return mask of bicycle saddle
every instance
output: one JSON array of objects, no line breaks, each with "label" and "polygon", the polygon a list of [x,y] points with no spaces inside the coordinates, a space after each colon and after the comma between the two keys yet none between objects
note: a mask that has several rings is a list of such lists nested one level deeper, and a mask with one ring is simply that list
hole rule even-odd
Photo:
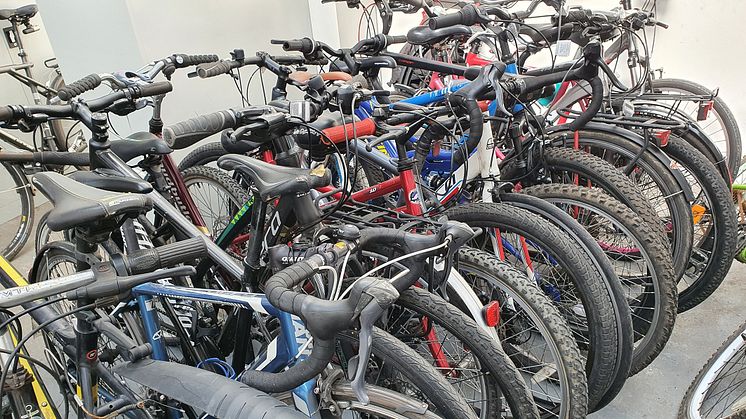
[{"label": "bicycle saddle", "polygon": [[436,44],[452,36],[461,36],[468,37],[472,35],[472,29],[464,25],[456,25],[434,30],[429,28],[429,26],[419,26],[412,29],[407,33],[407,42],[413,45],[429,45]]},{"label": "bicycle saddle", "polygon": [[330,183],[331,175],[330,170],[307,169],[274,165],[246,156],[234,154],[229,154],[221,157],[217,160],[218,166],[226,170],[235,170],[249,177],[254,183],[262,200],[293,194],[306,193],[315,188],[326,186]]},{"label": "bicycle saddle", "polygon": [[146,132],[137,132],[125,138],[111,141],[111,150],[124,161],[127,162],[133,158],[150,154],[155,154],[159,155],[168,154],[173,151],[167,142],[153,134]]},{"label": "bicycle saddle", "polygon": [[32,182],[54,205],[48,216],[47,222],[51,230],[59,231],[97,222],[123,215],[132,216],[137,216],[152,209],[152,202],[147,195],[135,194],[126,194],[100,190],[83,184],[55,172],[43,172],[33,176]]},{"label": "bicycle saddle", "polygon": [[114,192],[125,193],[148,193],[153,190],[152,185],[148,182],[142,179],[129,178],[124,177],[113,171],[105,169],[98,169],[95,171],[78,171],[69,175],[70,178],[85,185],[98,189]]},{"label": "bicycle saddle", "polygon": [[35,4],[31,4],[14,9],[0,9],[0,20],[8,20],[14,18],[31,18],[37,13],[38,9]]}]

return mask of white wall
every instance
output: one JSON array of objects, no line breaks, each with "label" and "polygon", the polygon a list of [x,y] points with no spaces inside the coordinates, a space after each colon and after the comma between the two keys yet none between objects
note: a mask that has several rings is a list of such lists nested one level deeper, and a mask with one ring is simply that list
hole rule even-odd
[{"label": "white wall", "polygon": [[[358,29],[362,10],[349,10],[344,2],[321,4],[320,0],[224,0],[217,2],[193,0],[161,0],[156,2],[145,0],[38,0],[41,16],[52,41],[50,45],[41,31],[26,37],[30,54],[38,64],[34,70],[42,71],[41,61],[53,55],[53,47],[67,80],[73,80],[90,73],[136,68],[149,60],[177,52],[190,53],[218,53],[225,57],[232,48],[243,48],[249,53],[259,50],[280,51],[269,43],[269,39],[311,36],[334,45],[350,46],[358,40]],[[746,14],[746,0],[720,0],[714,3],[695,0],[658,0],[659,19],[671,25],[671,29],[658,31],[653,66],[665,68],[665,76],[687,78],[713,88],[717,86],[740,122],[746,119],[746,93],[739,69],[746,65],[746,58],[738,46],[743,18]],[[239,97],[231,80],[226,77],[204,80],[187,80],[183,71],[174,77],[175,91],[165,100],[164,119],[167,123],[182,120],[197,114],[240,105]],[[5,102],[29,102],[23,90],[6,78],[0,77],[0,88]],[[403,34],[421,21],[421,14],[396,14],[391,34]],[[148,116],[145,112],[130,119],[130,124],[116,123],[120,131],[144,130]],[[618,4],[617,0],[569,0],[569,4],[580,4],[589,8],[611,8]],[[256,103],[262,103],[259,83],[254,80],[249,98]],[[0,7],[13,7],[24,4],[28,0],[0,0]],[[0,63],[11,61],[7,49],[0,48]],[[268,76],[266,80],[268,88],[273,78]],[[43,26],[41,18],[35,18],[36,23]],[[366,36],[363,24],[361,36]],[[243,82],[249,77],[246,70]]]},{"label": "white wall", "polygon": [[[210,2],[195,0],[160,0],[156,2],[145,0],[70,0],[63,2],[56,0],[39,0],[40,10],[45,20],[52,44],[60,57],[60,63],[67,80],[75,80],[92,72],[101,73],[125,69],[134,70],[151,61],[174,53],[203,54],[215,53],[226,59],[234,48],[243,48],[248,56],[259,50],[281,53],[279,46],[269,44],[270,39],[304,37],[315,31],[322,36],[329,36],[327,18],[336,23],[336,15],[329,15],[315,7],[313,11],[316,25],[312,26],[308,1],[302,0],[238,0]],[[185,71],[175,73],[173,79],[174,91],[166,97],[162,116],[165,123],[174,123],[197,115],[242,105],[233,80],[226,76],[207,79],[188,79]],[[114,122],[118,132],[124,134],[147,129],[148,111],[140,111],[125,122]],[[255,76],[248,99],[253,103],[263,103],[259,76]],[[247,68],[242,71],[244,88],[253,69]],[[267,88],[275,81],[270,72],[265,78]],[[71,28],[70,19],[75,16],[75,25]]]}]

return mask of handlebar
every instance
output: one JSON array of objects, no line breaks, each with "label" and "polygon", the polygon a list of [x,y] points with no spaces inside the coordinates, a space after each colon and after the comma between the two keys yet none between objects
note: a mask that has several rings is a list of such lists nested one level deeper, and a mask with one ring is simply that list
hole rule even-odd
[{"label": "handlebar", "polygon": [[480,23],[487,23],[492,19],[480,8],[471,4],[463,7],[459,11],[441,16],[430,18],[428,24],[430,28],[434,30],[457,25],[462,25],[471,26]]},{"label": "handlebar", "polygon": [[61,101],[68,101],[74,97],[79,95],[87,91],[91,91],[100,85],[102,80],[98,74],[91,74],[79,80],[69,84],[59,89],[57,95]]},{"label": "handlebar", "polygon": [[171,91],[172,87],[171,82],[164,81],[141,85],[130,86],[110,93],[99,98],[86,101],[79,100],[65,105],[17,105],[0,107],[0,121],[8,125],[16,123],[21,120],[27,122],[29,126],[39,124],[49,118],[61,118],[76,117],[82,120],[90,117],[90,112],[97,112],[108,108],[116,102],[124,99],[132,101],[139,98],[162,95]]},{"label": "handlebar", "polygon": [[279,309],[298,315],[303,321],[314,339],[312,353],[301,362],[280,373],[272,373],[250,370],[244,372],[241,378],[242,382],[263,391],[272,392],[287,391],[315,377],[328,365],[335,353],[335,336],[340,332],[352,328],[357,319],[360,323],[360,349],[359,360],[352,383],[353,389],[358,397],[363,403],[367,403],[368,399],[363,387],[366,369],[369,357],[373,324],[390,305],[394,303],[399,296],[399,292],[388,282],[379,278],[369,277],[356,282],[353,286],[348,298],[336,301],[323,300],[311,295],[300,293],[293,290],[297,285],[313,277],[322,266],[336,265],[350,250],[350,246],[343,241],[333,245],[327,245],[325,251],[313,255],[273,275],[265,284],[265,291],[269,302]]},{"label": "handlebar", "polygon": [[[112,260],[100,263],[92,269],[55,279],[0,291],[0,308],[10,308],[51,296],[63,294],[68,300],[86,299],[93,300],[125,294],[137,285],[175,276],[191,275],[195,272],[193,266],[171,268],[172,266],[192,261],[207,256],[207,247],[202,236],[191,239],[162,246],[157,248],[138,251],[130,255],[112,255]],[[119,271],[127,276],[118,276]],[[118,265],[121,269],[117,270]]]},{"label": "handlebar", "polygon": [[205,256],[207,251],[204,237],[197,237],[149,249],[143,249],[135,251],[124,257],[124,261],[128,272],[133,275],[150,272],[160,268],[174,266],[179,264],[192,262]]},{"label": "handlebar", "polygon": [[230,109],[200,116],[168,126],[163,128],[163,139],[174,149],[181,149],[186,148],[210,136],[229,128],[233,128],[237,125],[236,114]]},{"label": "handlebar", "polygon": [[449,97],[449,101],[453,106],[462,108],[469,117],[469,137],[466,143],[466,150],[459,148],[455,153],[453,157],[455,165],[459,165],[465,161],[471,151],[478,145],[483,133],[483,115],[477,101],[491,91],[496,91],[495,98],[500,104],[502,100],[502,92],[500,89],[499,79],[505,74],[506,66],[503,62],[496,62],[488,65],[483,66],[478,77],[467,85],[457,91]]}]

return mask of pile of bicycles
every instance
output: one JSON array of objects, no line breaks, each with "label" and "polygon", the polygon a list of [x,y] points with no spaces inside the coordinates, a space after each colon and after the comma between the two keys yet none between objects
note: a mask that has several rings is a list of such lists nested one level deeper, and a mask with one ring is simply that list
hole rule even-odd
[{"label": "pile of bicycles", "polygon": [[[363,9],[373,27],[371,10],[379,11],[384,29],[344,49],[311,38],[274,40],[288,55],[233,50],[229,56],[172,54],[136,70],[92,75],[58,89],[59,103],[0,106],[0,128],[32,132],[60,121],[73,121],[91,132],[86,149],[0,151],[0,159],[17,185],[6,198],[22,202],[23,233],[33,220],[33,191],[39,190],[53,207],[36,221],[36,257],[26,279],[0,257],[1,396],[3,413],[13,416],[287,418],[582,418],[613,401],[628,378],[644,369],[665,349],[678,313],[695,307],[715,291],[726,276],[738,248],[738,223],[730,184],[741,150],[738,126],[717,93],[688,81],[654,78],[645,30],[662,25],[651,12],[623,6],[610,11],[563,7],[562,1],[533,0],[525,11],[514,0],[455,5],[450,11],[422,0],[376,0]],[[232,77],[236,82],[242,105],[176,123],[160,119],[177,70],[195,78]],[[742,413],[740,397],[715,413],[709,386],[681,406],[686,417],[720,417]],[[152,113],[147,130],[122,138],[110,132],[109,120],[147,108]],[[276,82],[262,105],[248,103],[241,71],[271,75]],[[423,12],[423,23],[403,36],[388,36],[395,13]],[[529,67],[533,55],[577,49],[574,59],[540,68]],[[549,24],[531,24],[540,2],[556,10]],[[631,84],[614,73],[621,56],[625,57]],[[80,97],[103,84],[112,91],[98,98]],[[16,237],[5,254],[9,258],[27,239]],[[33,329],[24,333],[20,318],[32,317]],[[393,69],[388,85],[381,80],[381,69]],[[172,151],[192,150],[177,164]]]}]

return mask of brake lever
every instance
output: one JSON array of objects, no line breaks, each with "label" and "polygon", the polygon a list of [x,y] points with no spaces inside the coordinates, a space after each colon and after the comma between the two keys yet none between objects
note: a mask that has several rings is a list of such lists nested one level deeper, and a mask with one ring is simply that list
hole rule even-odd
[{"label": "brake lever", "polygon": [[614,73],[612,69],[607,65],[603,58],[599,56],[595,60],[600,69],[608,76],[612,84],[617,88],[623,91],[627,91],[630,89],[624,85],[617,77]]},{"label": "brake lever", "polygon": [[497,111],[499,111],[504,116],[509,117],[513,115],[505,109],[502,85],[500,83],[500,78],[504,72],[499,72],[497,67],[491,64],[492,68],[488,71],[490,72],[488,80],[495,93],[495,99]]},{"label": "brake lever", "polygon": [[386,141],[395,140],[407,130],[404,129],[397,129],[397,130],[382,135],[378,137],[373,141],[366,143],[366,151],[371,152],[374,147]]},{"label": "brake lever", "polygon": [[360,327],[359,338],[359,353],[350,359],[348,365],[348,375],[351,379],[351,387],[357,399],[366,406],[369,402],[369,398],[365,389],[365,372],[370,358],[372,343],[372,330],[375,323],[381,316],[387,308],[393,304],[399,297],[399,293],[393,285],[387,281],[380,280],[373,283],[363,291],[363,296],[366,297],[367,302],[363,303],[362,300],[358,303],[357,311],[361,304],[366,304],[359,316]]}]

